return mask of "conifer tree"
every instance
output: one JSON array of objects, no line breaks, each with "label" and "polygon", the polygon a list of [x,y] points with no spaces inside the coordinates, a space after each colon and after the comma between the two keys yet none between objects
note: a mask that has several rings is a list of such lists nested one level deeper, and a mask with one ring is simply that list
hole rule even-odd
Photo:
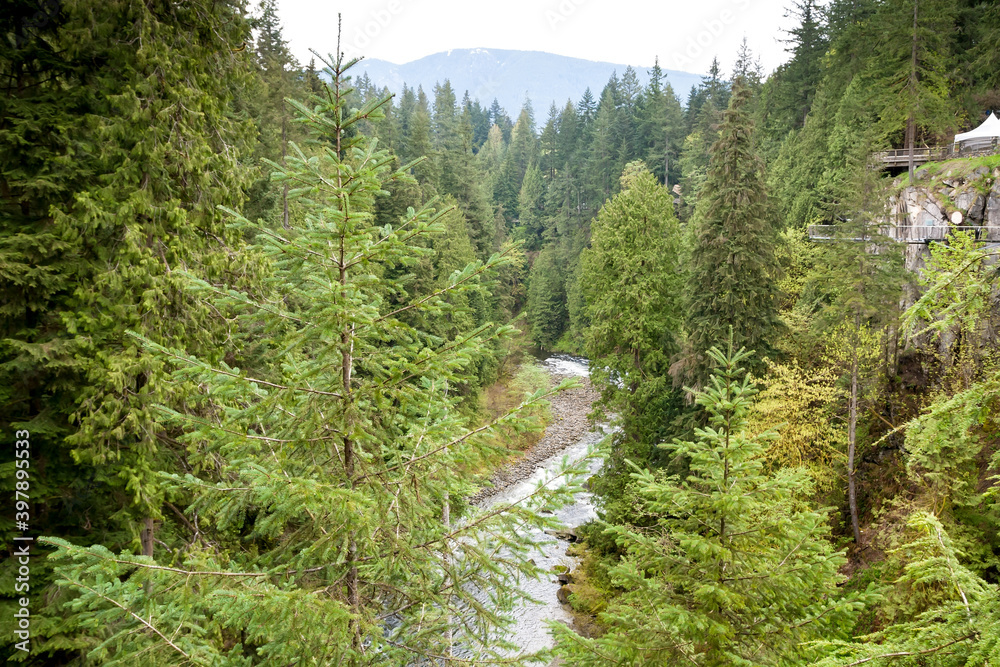
[{"label": "conifer tree", "polygon": [[528,168],[524,177],[518,199],[519,221],[514,238],[524,239],[527,250],[536,250],[540,248],[543,242],[545,214],[544,208],[545,200],[545,184],[538,166],[533,163]]},{"label": "conifer tree", "polygon": [[618,78],[613,74],[602,94],[593,118],[592,138],[591,149],[588,156],[587,175],[588,184],[596,195],[598,201],[603,201],[613,194],[624,163],[620,159],[619,109]]},{"label": "conifer tree", "polygon": [[[297,65],[283,37],[275,0],[263,0],[259,6],[260,15],[252,20],[257,36],[254,52],[258,74],[256,82],[260,87],[259,95],[252,96],[249,103],[254,110],[255,121],[258,127],[258,137],[253,156],[254,166],[260,166],[262,158],[279,161],[286,155],[289,141],[298,139],[295,128],[291,126],[291,112],[284,99],[298,95],[298,87],[294,71]],[[259,176],[249,188],[247,214],[252,219],[259,217],[287,229],[289,225],[288,185],[276,188],[269,181],[268,169],[262,167]]]},{"label": "conifer tree", "polygon": [[[225,330],[207,307],[182,292],[180,270],[248,286],[260,279],[253,255],[242,253],[240,236],[225,228],[214,206],[239,202],[249,174],[242,162],[248,155],[252,128],[232,108],[249,83],[248,27],[239,5],[198,1],[185,4],[67,3],[24,52],[2,62],[12,67],[14,87],[6,90],[3,139],[19,146],[13,153],[4,149],[3,190],[5,213],[2,224],[5,304],[3,330],[6,368],[24,379],[6,383],[0,414],[32,425],[55,460],[72,450],[73,473],[87,493],[68,535],[82,536],[86,526],[100,525],[107,541],[149,552],[154,542],[153,521],[162,519],[163,493],[157,472],[173,468],[180,453],[170,435],[153,426],[149,405],[165,399],[162,367],[123,334],[128,326],[158,341],[182,343],[214,360]],[[8,265],[9,251],[18,262],[31,261],[36,268],[17,278],[17,266]],[[95,509],[90,519],[81,518],[89,503]]]},{"label": "conifer tree", "polygon": [[489,120],[492,127],[494,125],[499,128],[502,134],[504,141],[508,143],[511,141],[514,123],[495,97],[488,111]]},{"label": "conifer tree", "polygon": [[803,470],[784,470],[774,474],[765,473],[760,458],[774,432],[752,437],[745,428],[745,418],[755,392],[741,367],[750,353],[732,351],[732,342],[726,354],[714,348],[707,354],[718,367],[695,401],[709,412],[710,425],[696,431],[697,441],[660,445],[674,454],[690,458],[690,472],[683,476],[664,477],[636,467],[639,503],[653,525],[643,529],[605,524],[605,529],[628,553],[609,573],[612,583],[625,591],[600,615],[608,631],[596,639],[583,639],[564,626],[553,624],[559,654],[570,664],[583,666],[692,664],[709,666],[802,664],[815,653],[809,642],[817,639],[845,638],[861,605],[858,594],[843,596],[837,588],[843,579],[838,570],[847,558],[831,546],[825,517],[806,503],[812,484]]},{"label": "conifer tree", "polygon": [[847,472],[850,523],[856,541],[861,541],[857,494],[856,471],[859,414],[871,401],[878,377],[893,371],[878,362],[885,358],[884,350],[895,330],[904,281],[901,249],[885,233],[889,215],[888,207],[890,182],[884,177],[871,148],[871,138],[863,133],[853,136],[843,150],[848,153],[849,170],[834,188],[837,198],[830,211],[831,217],[838,221],[829,233],[834,240],[824,254],[821,267],[810,281],[816,294],[825,296],[827,303],[819,314],[818,325],[825,326],[824,337],[834,365],[845,374],[849,389],[848,394]]},{"label": "conifer tree", "polygon": [[[307,663],[320,665],[407,664],[430,659],[448,660],[459,643],[469,660],[496,661],[509,646],[503,637],[504,616],[518,596],[514,576],[537,574],[527,551],[534,541],[520,529],[553,524],[538,512],[543,499],[567,498],[574,485],[549,493],[543,485],[526,501],[458,514],[459,500],[473,489],[471,478],[454,471],[474,469],[492,455],[483,440],[497,422],[470,431],[460,414],[452,388],[486,339],[511,332],[486,325],[462,333],[437,335],[411,322],[438,322],[462,315],[461,295],[474,292],[482,276],[505,262],[501,254],[454,271],[437,290],[397,306],[388,298],[402,287],[382,277],[389,266],[410,266],[427,254],[415,241],[439,231],[447,210],[411,209],[396,225],[376,227],[371,219],[374,201],[389,180],[407,180],[410,164],[392,172],[393,158],[372,139],[347,130],[363,120],[376,122],[387,99],[376,99],[351,112],[345,72],[356,60],[331,64],[328,103],[312,107],[293,102],[319,153],[310,157],[294,146],[286,167],[272,162],[279,182],[289,181],[306,212],[287,233],[256,227],[274,274],[267,294],[245,292],[182,273],[189,288],[232,317],[232,331],[257,331],[267,342],[260,374],[133,334],[162,363],[174,367],[172,390],[182,400],[158,409],[189,453],[188,465],[161,478],[190,532],[165,548],[141,556],[49,538],[58,549],[60,583],[77,595],[65,609],[94,636],[89,658],[102,663],[233,665]],[[229,210],[237,228],[254,227],[250,221]],[[525,427],[512,412],[498,421]],[[524,400],[526,406],[543,398],[540,391]]]},{"label": "conifer tree", "polygon": [[1000,6],[989,3],[980,3],[971,14],[969,30],[974,37],[974,46],[968,51],[969,63],[969,78],[978,82],[980,88],[987,90],[1000,88]]},{"label": "conifer tree", "polygon": [[489,110],[482,107],[480,101],[471,99],[468,91],[466,91],[462,102],[463,110],[468,113],[473,132],[472,136],[473,138],[472,144],[475,151],[478,151],[488,138],[488,133],[491,126],[489,119]]},{"label": "conifer tree", "polygon": [[776,299],[779,268],[776,257],[777,229],[775,216],[768,197],[763,164],[757,154],[752,121],[746,111],[751,91],[740,84],[734,92],[720,130],[720,138],[713,146],[710,166],[693,222],[694,235],[687,286],[687,346],[673,373],[693,386],[701,386],[707,379],[711,363],[700,353],[732,327],[735,345],[752,347],[765,357],[771,357],[775,335],[780,328]]},{"label": "conifer tree", "polygon": [[616,423],[621,429],[612,452],[606,457],[598,490],[603,496],[627,482],[629,470],[625,459],[646,463],[667,422],[660,399],[672,392],[668,370],[671,357],[678,349],[683,314],[681,298],[683,279],[680,270],[680,229],[673,212],[672,195],[640,161],[627,165],[621,179],[621,192],[605,204],[592,224],[590,247],[581,253],[579,283],[585,319],[590,323],[584,334],[586,355],[592,360],[592,378],[602,391],[600,410],[617,414]]},{"label": "conifer tree", "polygon": [[510,142],[505,153],[494,191],[495,202],[502,207],[507,214],[515,218],[519,217],[519,206],[518,201],[524,177],[529,167],[537,158],[537,140],[535,133],[533,113],[529,99],[525,104],[512,131]]},{"label": "conifer tree", "polygon": [[950,37],[955,28],[955,3],[948,0],[888,0],[881,5],[877,18],[881,48],[880,57],[870,60],[874,102],[878,106],[881,126],[887,137],[904,130],[903,145],[910,153],[909,174],[912,181],[914,169],[912,155],[919,133],[931,136],[947,132],[954,120],[948,104],[952,86],[950,79]]},{"label": "conifer tree", "polygon": [[721,68],[717,59],[713,59],[709,73],[697,88],[692,88],[685,113],[687,136],[684,141],[680,158],[680,165],[682,173],[682,192],[683,199],[682,218],[687,219],[691,217],[700,198],[704,182],[707,176],[712,148],[719,137],[718,128],[722,120],[723,112],[728,104],[731,92],[728,83],[722,79]]},{"label": "conifer tree", "polygon": [[532,338],[536,346],[544,350],[552,350],[565,328],[567,315],[566,311],[565,280],[556,258],[555,248],[550,244],[542,249],[537,256],[530,270],[528,288],[527,316]]},{"label": "conifer tree", "polygon": [[977,575],[965,564],[962,553],[934,513],[922,511],[909,516],[905,528],[907,541],[894,553],[907,561],[897,584],[936,599],[912,618],[850,641],[826,641],[818,647],[827,655],[823,659],[812,663],[816,667],[836,667],[846,664],[864,664],[880,667],[906,663],[942,667],[960,667],[991,664],[1000,653],[1000,586]]},{"label": "conifer tree", "polygon": [[581,134],[580,121],[576,110],[571,101],[568,100],[557,121],[558,132],[556,142],[556,149],[557,158],[555,162],[557,169],[572,169],[578,172],[575,157],[580,141]]},{"label": "conifer tree", "polygon": [[436,153],[436,170],[439,180],[439,190],[442,195],[450,195],[454,197],[469,223],[469,231],[479,256],[485,259],[495,250],[495,242],[493,224],[493,212],[485,182],[474,158],[473,149],[473,130],[470,111],[466,108],[459,112],[450,82],[446,81],[435,88],[433,128]]},{"label": "conifer tree", "polygon": [[596,110],[597,104],[589,87],[586,88],[582,97],[576,108],[578,114],[583,125],[588,125],[593,119]]},{"label": "conifer tree", "polygon": [[539,137],[539,168],[549,182],[554,178],[556,169],[560,160],[558,148],[559,120],[560,113],[553,102],[550,106],[547,121]]},{"label": "conifer tree", "polygon": [[415,102],[410,120],[404,161],[410,162],[420,157],[428,157],[414,166],[414,173],[423,189],[427,200],[439,192],[440,172],[433,145],[432,132],[432,120],[427,96],[422,89],[418,87],[416,94]]},{"label": "conifer tree", "polygon": [[777,82],[772,113],[779,118],[783,132],[803,126],[822,76],[822,58],[828,45],[823,23],[822,9],[815,0],[795,0],[788,11],[788,16],[796,20],[797,25],[788,31],[786,51],[791,52],[791,59],[783,69]]},{"label": "conifer tree", "polygon": [[683,143],[684,122],[683,111],[671,85],[664,75],[657,60],[649,73],[650,79],[643,97],[643,104],[638,114],[638,134],[645,153],[642,157],[656,176],[664,183],[675,183],[679,181],[680,171],[677,162]]}]

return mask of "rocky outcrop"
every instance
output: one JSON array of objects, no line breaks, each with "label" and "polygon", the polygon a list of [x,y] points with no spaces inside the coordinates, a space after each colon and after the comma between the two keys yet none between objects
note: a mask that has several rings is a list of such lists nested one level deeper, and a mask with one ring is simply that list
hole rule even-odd
[{"label": "rocky outcrop", "polygon": [[985,166],[975,166],[975,161],[952,161],[943,165],[931,165],[916,172],[913,185],[903,188],[891,202],[896,239],[909,242],[906,252],[906,267],[914,272],[922,269],[928,256],[928,247],[918,242],[925,239],[944,240],[950,231],[956,227],[977,232],[985,241],[1000,242],[1000,168],[991,169]]}]

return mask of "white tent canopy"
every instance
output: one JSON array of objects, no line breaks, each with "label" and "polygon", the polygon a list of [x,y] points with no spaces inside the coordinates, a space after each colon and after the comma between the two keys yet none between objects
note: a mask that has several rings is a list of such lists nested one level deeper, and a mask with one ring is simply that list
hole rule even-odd
[{"label": "white tent canopy", "polygon": [[991,145],[994,139],[1000,137],[1000,119],[995,114],[991,112],[987,119],[978,127],[966,133],[957,134],[954,138],[954,144],[961,144],[965,147],[985,147]]}]

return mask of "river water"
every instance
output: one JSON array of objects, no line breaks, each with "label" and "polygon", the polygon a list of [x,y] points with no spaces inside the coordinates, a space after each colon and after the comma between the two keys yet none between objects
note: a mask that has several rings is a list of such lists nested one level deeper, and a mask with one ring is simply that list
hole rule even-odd
[{"label": "river water", "polygon": [[[565,555],[568,542],[536,533],[535,538],[547,537],[549,541],[533,556],[537,566],[552,573],[539,579],[522,581],[521,586],[537,602],[524,604],[515,610],[516,622],[509,637],[525,654],[552,647],[552,641],[546,625],[547,621],[571,622],[571,616],[558,601],[557,594],[560,587],[554,569],[560,565],[572,570],[578,559]],[[539,463],[533,474],[521,481],[508,487],[490,498],[487,505],[512,502],[530,494],[540,481],[553,478],[566,456],[573,462],[582,459],[606,435],[596,430],[584,434],[572,445]],[[585,491],[578,494],[573,503],[564,507],[555,513],[565,528],[575,528],[597,517],[589,494]],[[564,355],[553,355],[543,360],[541,365],[554,375],[570,375],[586,377],[589,373],[586,359]],[[589,462],[590,473],[596,473],[602,461],[596,457]],[[560,485],[563,480],[556,480],[553,485]]]}]

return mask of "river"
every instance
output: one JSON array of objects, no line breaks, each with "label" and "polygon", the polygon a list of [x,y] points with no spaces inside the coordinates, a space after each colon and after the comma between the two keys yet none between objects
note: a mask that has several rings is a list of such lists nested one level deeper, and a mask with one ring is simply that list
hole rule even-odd
[{"label": "river", "polygon": [[[523,604],[515,610],[516,623],[508,636],[525,654],[552,647],[552,641],[546,625],[547,621],[573,622],[571,616],[558,601],[557,593],[561,585],[556,579],[555,566],[563,566],[572,571],[578,559],[565,555],[568,542],[551,538],[533,557],[538,567],[553,573],[538,580],[521,581],[521,586],[537,602]],[[491,506],[498,503],[506,503],[528,496],[540,481],[552,477],[562,464],[564,456],[578,462],[605,436],[603,432],[583,430],[573,443],[538,463],[532,474],[489,497],[484,506]],[[574,502],[555,513],[566,529],[574,528],[597,517],[589,493],[584,491],[577,495]],[[555,377],[576,376],[587,377],[589,373],[586,359],[564,355],[553,355],[543,360],[542,365]],[[591,473],[597,472],[602,460],[595,458],[588,463]],[[544,537],[536,533],[534,538]]]}]

